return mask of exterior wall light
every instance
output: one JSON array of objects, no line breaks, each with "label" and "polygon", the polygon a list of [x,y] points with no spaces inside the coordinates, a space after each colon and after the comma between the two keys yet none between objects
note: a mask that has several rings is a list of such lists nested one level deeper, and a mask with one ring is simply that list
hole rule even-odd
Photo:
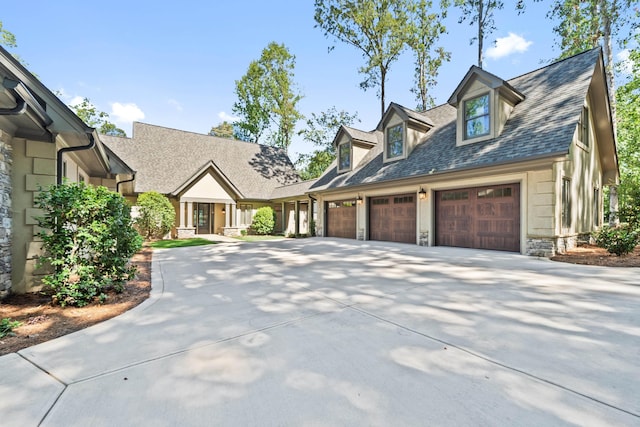
[{"label": "exterior wall light", "polygon": [[419,199],[424,200],[427,198],[427,192],[422,188],[421,187],[419,193],[418,191]]},{"label": "exterior wall light", "polygon": [[362,205],[363,203],[363,199],[359,194],[356,201],[357,205]]}]

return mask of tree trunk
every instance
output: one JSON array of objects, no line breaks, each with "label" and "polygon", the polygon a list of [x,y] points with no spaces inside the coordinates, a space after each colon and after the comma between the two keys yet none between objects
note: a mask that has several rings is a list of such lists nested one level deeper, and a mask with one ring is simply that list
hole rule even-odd
[{"label": "tree trunk", "polygon": [[385,92],[386,74],[386,70],[382,65],[380,68],[380,79],[381,79],[380,83],[381,87],[380,89],[381,111],[381,119],[384,115],[385,111]]},{"label": "tree trunk", "polygon": [[478,1],[478,67],[481,68],[483,67],[483,21],[484,21],[483,16],[483,0]]}]

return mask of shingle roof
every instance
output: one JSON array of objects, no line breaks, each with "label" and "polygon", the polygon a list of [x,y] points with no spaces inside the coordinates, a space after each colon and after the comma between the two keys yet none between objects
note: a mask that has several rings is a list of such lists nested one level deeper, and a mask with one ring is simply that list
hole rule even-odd
[{"label": "shingle roof", "polygon": [[380,140],[381,133],[376,131],[367,132],[355,128],[344,126],[343,127],[346,133],[351,136],[352,139],[358,140],[369,143],[373,145],[377,144]]},{"label": "shingle roof", "polygon": [[489,166],[494,164],[525,161],[530,159],[568,153],[577,122],[597,63],[600,57],[600,49],[594,49],[512,79],[507,82],[527,97],[515,107],[500,136],[486,141],[456,146],[456,108],[446,104],[434,108],[423,113],[434,125],[406,159],[383,164],[383,144],[375,145],[360,163],[359,167],[350,172],[338,175],[335,166],[328,169],[309,190],[313,191],[382,182],[436,173]]},{"label": "shingle roof", "polygon": [[309,189],[316,181],[318,180],[314,179],[279,187],[277,187],[272,191],[270,199],[271,200],[290,198],[298,197],[304,195]]},{"label": "shingle roof", "polygon": [[241,198],[264,200],[269,197],[274,188],[300,181],[299,177],[284,150],[278,148],[172,129],[136,122],[133,127],[133,138],[124,138],[101,135],[101,140],[118,156],[137,172],[135,184],[135,192],[156,191],[165,194],[172,194],[206,165],[213,162],[218,169],[241,193]]}]

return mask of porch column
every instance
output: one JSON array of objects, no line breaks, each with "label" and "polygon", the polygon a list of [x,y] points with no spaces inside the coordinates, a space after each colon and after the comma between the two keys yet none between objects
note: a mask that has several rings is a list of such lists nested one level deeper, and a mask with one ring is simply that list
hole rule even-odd
[{"label": "porch column", "polygon": [[193,226],[193,202],[188,202],[187,205],[187,226],[188,228],[192,228]]},{"label": "porch column", "polygon": [[232,227],[236,227],[238,225],[237,212],[236,204],[232,204],[231,207],[232,212],[231,219],[231,225]]},{"label": "porch column", "polygon": [[225,227],[230,227],[230,222],[231,216],[230,205],[231,204],[227,203],[225,205]]},{"label": "porch column", "polygon": [[281,210],[282,214],[281,217],[281,221],[282,233],[286,235],[287,233],[287,226],[286,228],[287,222],[287,214],[285,206],[285,202],[281,202]]},{"label": "porch column", "polygon": [[181,228],[185,228],[185,223],[184,218],[185,220],[185,202],[180,201],[179,212],[179,227]]},{"label": "porch column", "polygon": [[296,199],[295,204],[295,232],[296,236],[300,234],[300,201]]}]

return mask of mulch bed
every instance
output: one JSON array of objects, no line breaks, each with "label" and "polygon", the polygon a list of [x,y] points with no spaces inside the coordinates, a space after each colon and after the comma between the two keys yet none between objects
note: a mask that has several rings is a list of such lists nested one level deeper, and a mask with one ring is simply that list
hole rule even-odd
[{"label": "mulch bed", "polygon": [[595,265],[601,266],[622,267],[640,267],[640,246],[636,247],[634,251],[628,255],[618,256],[611,254],[604,249],[591,245],[584,245],[567,252],[567,254],[560,254],[550,258],[551,260],[576,264]]}]

